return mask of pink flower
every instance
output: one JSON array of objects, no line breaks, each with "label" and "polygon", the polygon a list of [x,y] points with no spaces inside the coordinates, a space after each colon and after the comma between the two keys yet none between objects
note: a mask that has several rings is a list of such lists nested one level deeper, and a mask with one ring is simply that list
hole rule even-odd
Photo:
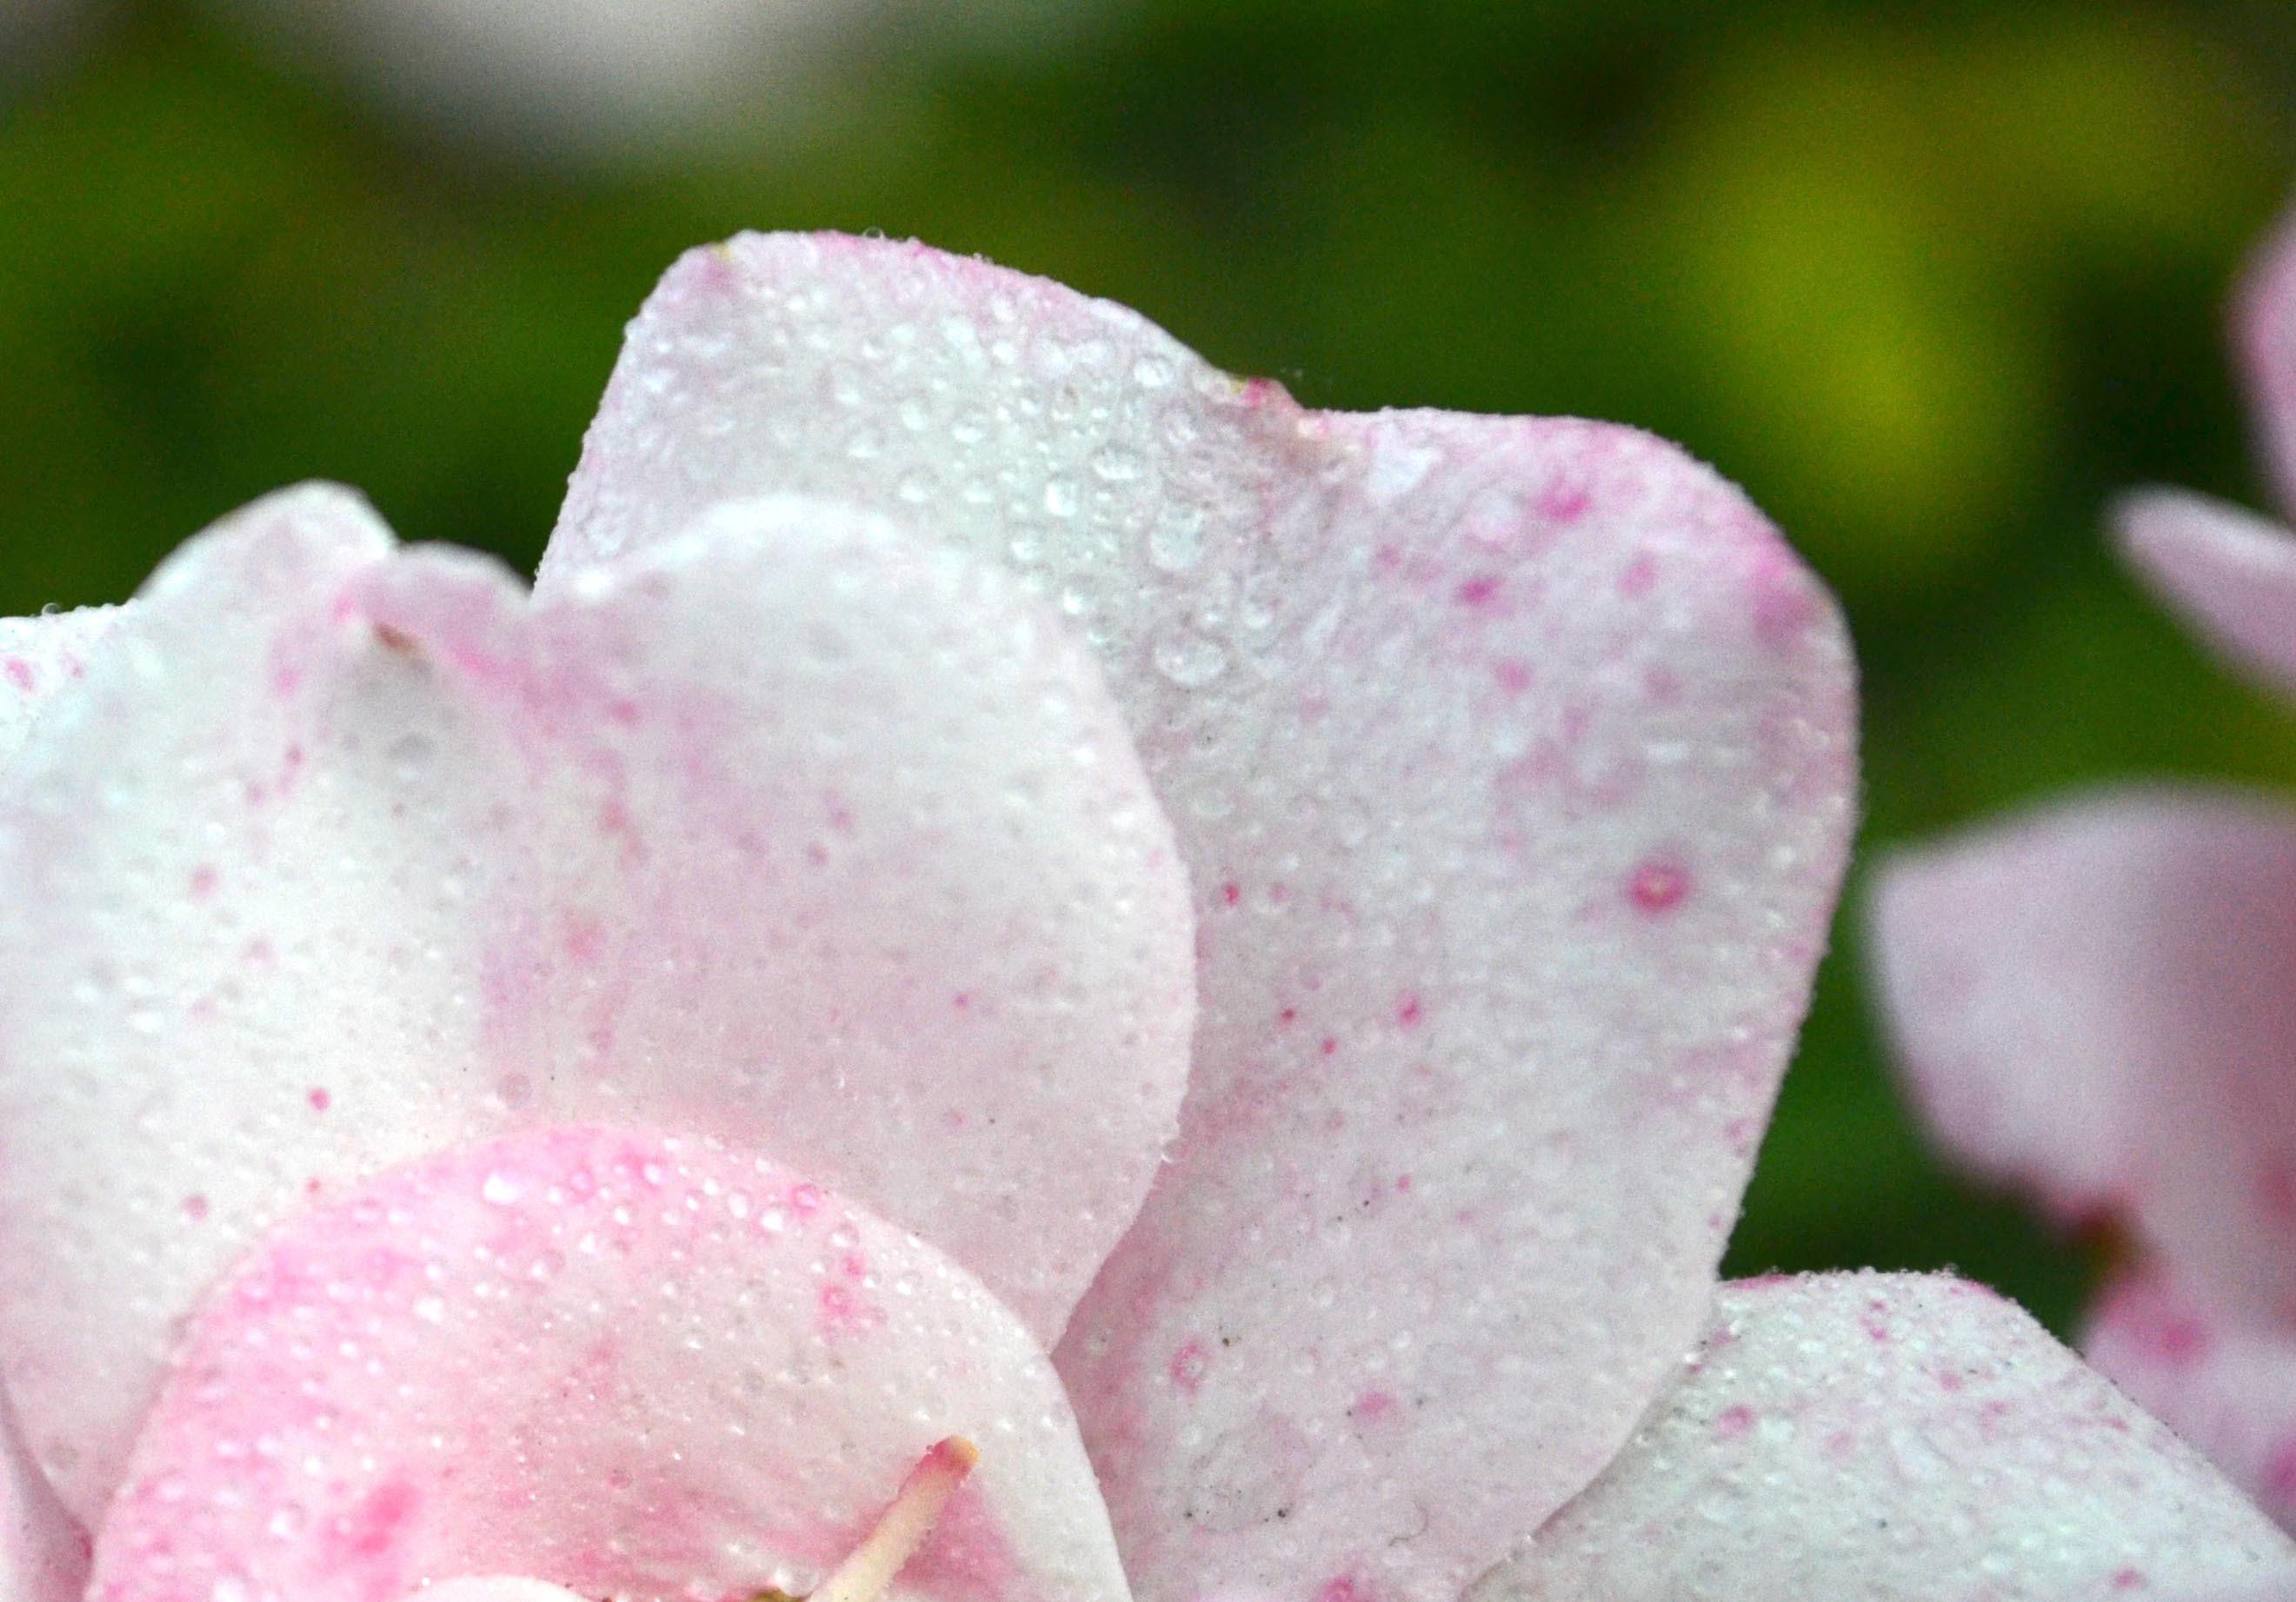
[{"label": "pink flower", "polygon": [[[1983,1174],[2030,1188],[2067,1223],[2112,1220],[2134,1231],[2142,1258],[2096,1307],[2084,1345],[2100,1367],[2208,1452],[2284,1524],[2296,1528],[2296,822],[2275,802],[2220,789],[2178,786],[2083,798],[1895,862],[1876,892],[1874,928],[1882,994],[1919,1101],[1952,1153]],[[2258,516],[2194,494],[2157,488],[2129,496],[2116,513],[2124,548],[2141,573],[2232,662],[2282,691],[2296,688],[2296,537]],[[2296,220],[2264,249],[2239,301],[2239,340],[2268,457],[2283,494],[2296,506]]]},{"label": "pink flower", "polygon": [[[904,1478],[943,1516],[898,1589],[942,1602],[1573,1598],[2195,1595],[2296,1580],[2296,1550],[2208,1468],[2005,1304],[1953,1280],[1849,1275],[1716,1287],[1715,1268],[1803,1008],[1848,846],[1854,768],[1849,654],[1831,601],[1736,491],[1660,441],[1586,421],[1305,413],[1272,383],[1226,379],[1134,315],[1016,274],[903,244],[750,237],[684,259],[636,323],[534,591],[474,556],[397,548],[360,502],[326,487],[274,496],[193,543],[116,618],[21,624],[22,694],[46,698],[0,797],[0,1357],[29,1450],[94,1541],[92,1595],[111,1602],[382,1602],[455,1575],[530,1575],[589,1596],[721,1598],[807,1590],[854,1548]],[[26,1587],[62,1589],[62,1514],[19,1523]],[[980,1445],[961,1489],[938,1441]]]}]

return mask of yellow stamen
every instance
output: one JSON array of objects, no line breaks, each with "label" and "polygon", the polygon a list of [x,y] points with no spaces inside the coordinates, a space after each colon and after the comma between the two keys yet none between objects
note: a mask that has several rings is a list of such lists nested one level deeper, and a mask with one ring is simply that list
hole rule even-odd
[{"label": "yellow stamen", "polygon": [[910,1475],[867,1537],[810,1596],[807,1602],[877,1602],[931,1533],[948,1500],[968,1475],[979,1458],[976,1446],[964,1437],[950,1437],[934,1445]]}]

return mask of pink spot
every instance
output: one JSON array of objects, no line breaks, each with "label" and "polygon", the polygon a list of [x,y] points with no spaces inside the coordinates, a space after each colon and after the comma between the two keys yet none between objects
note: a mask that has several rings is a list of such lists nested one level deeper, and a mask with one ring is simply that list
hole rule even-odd
[{"label": "pink spot", "polygon": [[1245,405],[1256,409],[1265,407],[1272,404],[1283,394],[1282,387],[1273,380],[1255,377],[1245,380],[1242,387],[1241,396]]},{"label": "pink spot", "polygon": [[1351,1416],[1361,1421],[1374,1422],[1391,1417],[1398,1411],[1398,1403],[1393,1395],[1385,1390],[1371,1389],[1361,1394],[1349,1410]]},{"label": "pink spot", "polygon": [[409,1521],[419,1499],[414,1487],[403,1481],[381,1485],[333,1523],[329,1544],[342,1557],[370,1560],[388,1552]]},{"label": "pink spot", "polygon": [[2112,1578],[2113,1590],[2123,1591],[2142,1589],[2145,1583],[2144,1574],[2137,1569],[2124,1567],[2115,1573]]},{"label": "pink spot", "polygon": [[1573,523],[1585,514],[1591,503],[1591,494],[1582,483],[1566,478],[1554,480],[1542,492],[1537,505],[1539,514],[1549,522],[1560,524]]},{"label": "pink spot", "polygon": [[1422,1001],[1416,993],[1406,993],[1399,999],[1396,1011],[1396,1018],[1399,1026],[1406,1029],[1414,1028],[1422,1020],[1424,1012]]},{"label": "pink spot", "polygon": [[562,933],[562,944],[567,955],[577,963],[586,966],[594,963],[603,954],[605,944],[604,929],[599,920],[586,915],[569,913],[565,918]]},{"label": "pink spot", "polygon": [[790,1195],[791,1206],[801,1219],[809,1219],[818,1213],[824,1202],[824,1195],[819,1187],[809,1182],[801,1182],[792,1187]]},{"label": "pink spot", "polygon": [[1621,596],[1638,597],[1646,594],[1653,588],[1657,578],[1657,563],[1652,556],[1646,552],[1634,558],[1621,572],[1618,585]]},{"label": "pink spot", "polygon": [[1398,1177],[1395,1181],[1395,1189],[1400,1193],[1411,1193],[1414,1184],[1413,1176],[1407,1173]]},{"label": "pink spot", "polygon": [[194,1193],[184,1197],[182,1203],[182,1211],[187,1220],[196,1222],[205,1220],[209,1215],[210,1206],[209,1199],[204,1194]]},{"label": "pink spot", "polygon": [[1232,880],[1225,883],[1222,887],[1222,894],[1225,903],[1232,907],[1239,904],[1242,897],[1241,884]]},{"label": "pink spot", "polygon": [[1287,1027],[1296,1024],[1298,1018],[1298,1009],[1294,1007],[1285,1007],[1279,1012],[1279,1024]]},{"label": "pink spot", "polygon": [[952,998],[951,1005],[955,1010],[968,1011],[972,1005],[972,998],[969,993],[957,993]]},{"label": "pink spot", "polygon": [[1368,1595],[1350,1575],[1340,1575],[1328,1580],[1316,1592],[1316,1602],[1369,1602]]},{"label": "pink spot", "polygon": [[308,1102],[315,1112],[324,1113],[332,1107],[332,1097],[330,1091],[324,1087],[313,1087],[308,1093]]},{"label": "pink spot", "polygon": [[1480,575],[1464,581],[1454,593],[1458,605],[1472,610],[1488,611],[1497,604],[1501,590],[1501,580],[1494,576]]},{"label": "pink spot", "polygon": [[1756,1420],[1756,1413],[1752,1408],[1742,1404],[1730,1407],[1717,1417],[1713,1428],[1714,1438],[1718,1441],[1731,1441],[1743,1437],[1751,1431]]},{"label": "pink spot", "polygon": [[1628,884],[1628,899],[1643,912],[1653,915],[1666,913],[1678,907],[1687,897],[1692,885],[1688,870],[1677,862],[1663,858],[1654,858],[1644,861],[1635,870]]},{"label": "pink spot", "polygon": [[1511,696],[1519,696],[1527,691],[1532,682],[1532,671],[1527,663],[1517,658],[1504,658],[1493,662],[1492,668],[1495,679],[1503,691]]},{"label": "pink spot", "polygon": [[1775,648],[1790,644],[1821,615],[1821,604],[1794,563],[1781,552],[1767,553],[1753,576],[1752,618],[1757,637],[1765,644]]},{"label": "pink spot", "polygon": [[36,687],[36,674],[31,665],[20,658],[7,658],[4,666],[7,678],[20,691],[29,692]]},{"label": "pink spot", "polygon": [[865,1278],[869,1270],[865,1255],[857,1252],[849,1252],[840,1259],[840,1269],[848,1278],[857,1279]]},{"label": "pink spot", "polygon": [[1338,1046],[1335,1037],[1325,1036],[1320,1042],[1320,1050],[1322,1055],[1329,1057],[1336,1053]]},{"label": "pink spot", "polygon": [[2209,1334],[2199,1321],[2190,1318],[2172,1317],[2162,1320],[2152,1332],[2151,1346],[2161,1360],[2172,1364],[2182,1365],[2196,1361],[2204,1354],[2210,1345]]},{"label": "pink spot", "polygon": [[1175,1352],[1169,1365],[1169,1374],[1174,1384],[1185,1394],[1193,1395],[1197,1393],[1208,1371],[1210,1359],[1208,1348],[1201,1339],[1191,1338]]},{"label": "pink spot", "polygon": [[190,894],[194,900],[204,901],[212,895],[217,887],[218,879],[217,870],[211,864],[202,863],[194,868],[189,877],[188,887]]}]

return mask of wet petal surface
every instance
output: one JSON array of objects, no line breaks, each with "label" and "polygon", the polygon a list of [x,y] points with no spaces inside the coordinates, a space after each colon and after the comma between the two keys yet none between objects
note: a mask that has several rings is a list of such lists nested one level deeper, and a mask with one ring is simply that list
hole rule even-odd
[{"label": "wet petal surface", "polygon": [[1229,379],[1133,314],[988,265],[888,242],[782,235],[691,253],[641,315],[589,438],[540,582],[545,592],[619,552],[647,548],[723,495],[795,489],[855,502],[1011,565],[1095,641],[1188,858],[1199,913],[1203,1015],[1181,1147],[1059,1352],[1109,1492],[1134,1582],[1157,1599],[1252,1586],[1285,1598],[1383,1593],[1446,1602],[1607,1461],[1695,1332],[1823,937],[1850,820],[1852,718],[1848,649],[1828,599],[1737,492],[1668,445],[1631,430],[1578,421],[1305,413],[1272,382]]},{"label": "wet petal surface", "polygon": [[1747,1282],[1725,1287],[1711,1326],[1680,1382],[1603,1477],[1540,1533],[1532,1552],[1476,1585],[1472,1602],[1890,1602],[1980,1596],[1991,1602],[2062,1602],[2117,1596],[2202,1598],[2251,1587],[2296,1587],[2296,1550],[2227,1482],[2013,1306],[1980,1287],[1941,1277],[1863,1274]]},{"label": "wet petal surface", "polygon": [[459,1151],[392,1173],[269,1238],[201,1305],[100,1534],[90,1596],[102,1602],[374,1602],[471,1572],[531,1575],[590,1598],[682,1598],[806,1592],[860,1540],[929,1447],[955,1434],[983,1442],[981,1459],[890,1596],[920,1602],[1122,1602],[1127,1594],[1103,1507],[1048,1357],[979,1282],[934,1250],[776,1164],[709,1144],[593,1129],[554,1129]]},{"label": "wet petal surface", "polygon": [[521,1123],[594,1117],[726,1134],[774,1153],[914,1228],[991,1280],[1047,1342],[1145,1191],[1184,1088],[1193,963],[1185,892],[1168,832],[1090,660],[999,572],[828,508],[748,507],[537,609],[501,568],[449,551],[397,552],[370,512],[340,492],[310,489],[264,502],[176,560],[24,756],[23,785],[0,830],[0,1347],[33,1444],[80,1510],[100,1508],[178,1318],[257,1233],[383,1165]]}]

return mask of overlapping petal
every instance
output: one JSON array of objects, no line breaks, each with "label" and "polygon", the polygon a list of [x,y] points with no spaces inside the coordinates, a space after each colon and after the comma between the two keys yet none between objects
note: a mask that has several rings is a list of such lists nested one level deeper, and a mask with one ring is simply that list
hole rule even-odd
[{"label": "overlapping petal", "polygon": [[2062,1602],[2079,1598],[2296,1594],[2296,1549],[2190,1449],[2055,1343],[2025,1314],[1987,1290],[1943,1277],[1854,1274],[1731,1284],[1686,1372],[1604,1475],[1541,1531],[1529,1553],[1473,1587],[1471,1602],[1900,1602],[1917,1598],[1982,1597],[1992,1602]]},{"label": "overlapping petal", "polygon": [[1048,1339],[1144,1191],[1178,1107],[1192,1006],[1187,899],[1168,834],[1089,658],[994,568],[911,544],[865,517],[787,503],[727,510],[700,531],[535,606],[491,563],[447,552],[398,552],[363,506],[339,492],[307,489],[266,501],[187,549],[156,578],[79,685],[53,703],[17,766],[0,836],[0,1353],[34,1447],[84,1516],[101,1508],[181,1315],[259,1232],[381,1166],[525,1122],[594,1118],[717,1133],[791,1160],[964,1261]]},{"label": "overlapping petal", "polygon": [[2296,1527],[2296,1325],[2231,1314],[2160,1269],[2128,1274],[2109,1288],[2093,1312],[2081,1343],[2087,1357],[2144,1407],[2202,1451],[2284,1527]]},{"label": "overlapping petal", "polygon": [[2282,525],[2229,504],[2183,491],[2156,489],[2127,496],[2117,509],[2115,519],[2128,559],[2162,599],[2181,614],[2226,658],[2274,688],[2296,692],[2296,535]]},{"label": "overlapping petal", "polygon": [[1092,1473],[1049,1359],[985,1287],[936,1250],[775,1163],[710,1145],[612,1131],[559,1128],[438,1157],[387,1175],[271,1238],[215,1290],[195,1317],[96,1545],[94,1602],[209,1602],[218,1594],[371,1602],[463,1573],[535,1573],[589,1597],[735,1597],[808,1591],[851,1549],[930,1448],[952,1434],[980,1441],[980,1462],[892,1597],[922,1602],[1124,1602],[1128,1596]]},{"label": "overlapping petal", "polygon": [[1954,1154],[1987,1174],[2030,1186],[2070,1219],[2112,1212],[2131,1217],[2148,1241],[2229,1307],[2267,1312],[2296,1307],[2296,1256],[2285,1248],[2296,1209],[2296,1083],[2287,1073],[2287,1043],[2296,1037],[2296,821],[2259,801],[2226,793],[2185,791],[2087,799],[1895,859],[1875,891],[1873,911],[1882,998],[1922,1108]]},{"label": "overlapping petal", "polygon": [[1013,566],[1095,642],[1193,870],[1203,959],[1195,1073],[1177,1157],[1061,1348],[1137,1586],[1160,1599],[1238,1585],[1448,1599],[1602,1467],[1696,1333],[1758,1134],[1800,1014],[1845,850],[1852,783],[1850,666],[1828,600],[1742,497],[1668,445],[1627,429],[1577,421],[1305,413],[1273,383],[1227,379],[1136,315],[1023,276],[910,246],[834,238],[750,238],[688,256],[640,315],[589,439],[539,584],[546,594],[616,553],[649,547],[724,496],[795,489],[851,501]]}]

